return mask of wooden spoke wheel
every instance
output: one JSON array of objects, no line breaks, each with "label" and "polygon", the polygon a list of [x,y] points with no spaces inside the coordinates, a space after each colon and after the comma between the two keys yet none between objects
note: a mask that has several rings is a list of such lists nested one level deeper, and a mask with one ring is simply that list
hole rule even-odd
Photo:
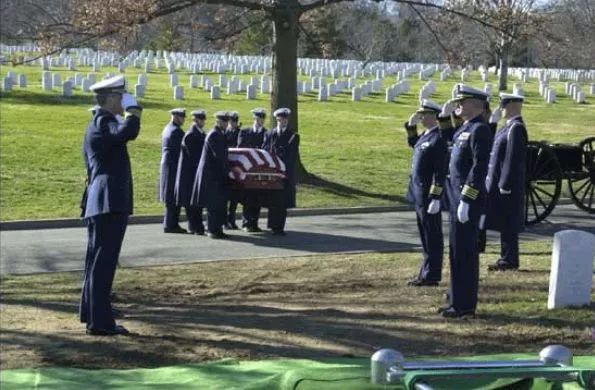
[{"label": "wooden spoke wheel", "polygon": [[582,152],[583,171],[574,174],[569,177],[568,181],[571,198],[576,206],[591,213],[595,213],[595,203],[594,199],[595,185],[595,137],[591,137],[584,140],[579,144]]},{"label": "wooden spoke wheel", "polygon": [[560,197],[562,181],[562,173],[560,164],[554,151],[548,146],[542,143],[536,142],[529,142],[528,147],[526,164],[527,168],[526,175],[527,183],[525,199],[525,224],[530,225],[535,224],[543,220],[553,211]]}]

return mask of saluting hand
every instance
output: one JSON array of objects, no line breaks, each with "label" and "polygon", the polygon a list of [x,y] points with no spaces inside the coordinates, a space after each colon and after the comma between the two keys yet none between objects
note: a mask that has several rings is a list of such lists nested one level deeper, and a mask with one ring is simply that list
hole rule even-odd
[{"label": "saluting hand", "polygon": [[489,123],[494,124],[499,122],[502,116],[502,112],[501,108],[497,107],[492,113],[489,118]]},{"label": "saluting hand", "polygon": [[441,117],[447,117],[451,115],[454,111],[456,107],[455,102],[451,99],[445,103],[442,107],[441,113],[438,115]]},{"label": "saluting hand", "polygon": [[411,115],[408,121],[408,126],[412,127],[417,125],[417,124],[420,120],[421,119],[418,113],[415,113]]}]

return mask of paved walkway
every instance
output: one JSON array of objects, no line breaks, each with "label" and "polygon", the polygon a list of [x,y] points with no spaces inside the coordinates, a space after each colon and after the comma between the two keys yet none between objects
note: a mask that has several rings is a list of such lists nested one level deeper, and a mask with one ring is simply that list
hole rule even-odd
[{"label": "paved walkway", "polygon": [[[130,225],[127,231],[120,261],[122,266],[162,265],[204,261],[307,255],[342,252],[386,252],[411,250],[420,247],[414,213],[410,211],[397,212],[290,217],[287,224],[288,235],[284,237],[274,237],[267,233],[257,234],[248,234],[241,231],[232,231],[232,240],[212,240],[205,236],[163,234],[161,224]],[[0,231],[0,274],[33,273],[76,270],[82,269],[86,242],[86,231],[82,228]],[[523,240],[550,236],[557,231],[565,229],[579,229],[595,233],[595,218],[571,205],[558,205],[549,220],[529,229],[523,236]],[[493,241],[497,236],[489,235]],[[261,225],[265,225],[266,221],[261,221]]]}]

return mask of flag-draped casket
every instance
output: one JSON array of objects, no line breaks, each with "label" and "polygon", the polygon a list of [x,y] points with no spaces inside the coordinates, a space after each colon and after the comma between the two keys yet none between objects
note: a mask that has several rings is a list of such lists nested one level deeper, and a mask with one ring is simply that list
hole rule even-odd
[{"label": "flag-draped casket", "polygon": [[230,170],[229,175],[233,181],[232,185],[234,189],[252,189],[279,190],[283,188],[283,180],[286,176],[286,169],[285,165],[281,159],[265,150],[248,148],[228,148],[228,158]]}]

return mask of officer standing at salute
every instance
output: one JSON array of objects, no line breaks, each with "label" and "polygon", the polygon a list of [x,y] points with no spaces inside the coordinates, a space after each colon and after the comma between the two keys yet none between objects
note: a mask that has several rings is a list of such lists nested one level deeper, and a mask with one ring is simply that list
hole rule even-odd
[{"label": "officer standing at salute", "polygon": [[[410,184],[412,199],[416,209],[417,223],[423,249],[423,262],[418,276],[407,284],[411,286],[437,286],[441,279],[444,246],[443,239],[440,201],[446,174],[447,146],[438,126],[437,117],[443,107],[430,100],[424,99],[419,109],[413,114],[405,125],[407,132],[409,145],[414,148],[411,179]],[[419,120],[426,129],[422,135],[418,137],[416,124]]]},{"label": "officer standing at salute", "polygon": [[289,116],[291,112],[289,108],[279,108],[272,114],[276,117],[277,123],[277,127],[269,132],[265,133],[263,145],[263,149],[276,156],[282,160],[285,165],[287,178],[283,180],[284,184],[283,190],[277,191],[270,203],[268,217],[268,226],[272,231],[273,235],[277,235],[284,236],[287,213],[287,209],[295,207],[296,203],[296,191],[297,177],[296,166],[299,153],[299,134],[292,129],[288,128]]},{"label": "officer standing at salute", "polygon": [[524,229],[526,155],[528,136],[521,113],[524,96],[501,93],[500,97],[501,101],[500,108],[495,110],[490,119],[490,123],[497,123],[501,116],[500,109],[502,109],[506,120],[504,127],[497,132],[495,136],[489,162],[488,174],[485,181],[488,207],[486,221],[486,229],[499,231],[501,239],[501,257],[496,263],[488,266],[488,270],[495,271],[516,270],[519,266],[518,234]]},{"label": "officer standing at salute", "polygon": [[222,231],[225,223],[226,213],[226,207],[229,195],[230,184],[229,171],[228,155],[225,132],[229,118],[227,112],[220,111],[215,114],[216,124],[206,137],[197,171],[192,194],[191,204],[194,206],[207,208],[207,221],[208,237],[215,239],[222,239],[230,237]]},{"label": "officer standing at salute", "polygon": [[181,143],[181,151],[178,163],[176,179],[174,191],[176,199],[176,203],[178,207],[182,206],[185,207],[188,220],[188,232],[192,234],[203,235],[205,231],[202,218],[203,211],[203,207],[196,207],[191,205],[191,197],[195,178],[202,152],[206,136],[203,129],[206,121],[206,112],[203,110],[196,110],[191,113],[193,117],[194,123],[184,136]]},{"label": "officer standing at salute", "polygon": [[[239,115],[236,111],[228,112],[229,116],[229,120],[225,135],[228,149],[238,147],[238,137],[240,132]],[[230,190],[229,203],[227,210],[225,228],[237,231],[238,227],[236,224],[236,212],[241,193],[239,190]]]},{"label": "officer standing at salute", "polygon": [[[141,108],[134,97],[125,91],[125,82],[123,76],[116,76],[92,85],[89,89],[95,93],[99,107],[87,129],[83,147],[88,173],[88,181],[83,213],[88,229],[88,244],[80,306],[80,321],[86,324],[86,333],[92,335],[108,335],[129,334],[128,329],[114,323],[110,295],[117,264],[129,217],[133,209],[133,187],[130,161],[126,144],[138,136],[140,129]],[[122,113],[126,112],[124,122],[120,125],[115,116]]]},{"label": "officer standing at salute", "polygon": [[457,88],[456,101],[458,102],[457,113],[465,121],[453,136],[453,148],[449,165],[450,181],[450,231],[449,236],[451,281],[449,299],[449,306],[440,310],[443,317],[457,318],[475,314],[477,304],[479,273],[479,251],[478,244],[480,216],[483,212],[485,197],[485,180],[493,137],[491,131],[482,116],[488,95],[482,91],[460,84]]},{"label": "officer standing at salute", "polygon": [[[243,148],[261,148],[263,144],[265,134],[267,130],[264,126],[264,122],[266,117],[266,110],[262,108],[256,108],[251,111],[254,121],[252,127],[241,130],[238,137],[238,147]],[[260,214],[262,193],[257,190],[252,190],[247,192],[244,200],[244,204],[242,216],[242,226],[243,230],[249,233],[257,233],[262,231],[258,226],[258,221]]]},{"label": "officer standing at salute", "polygon": [[160,167],[160,201],[164,203],[166,207],[164,219],[164,233],[188,233],[179,224],[180,207],[177,203],[174,189],[176,182],[177,172],[182,140],[184,136],[184,132],[181,127],[185,120],[185,109],[181,108],[176,108],[169,111],[171,115],[171,121],[167,124],[162,133],[162,155]]}]

